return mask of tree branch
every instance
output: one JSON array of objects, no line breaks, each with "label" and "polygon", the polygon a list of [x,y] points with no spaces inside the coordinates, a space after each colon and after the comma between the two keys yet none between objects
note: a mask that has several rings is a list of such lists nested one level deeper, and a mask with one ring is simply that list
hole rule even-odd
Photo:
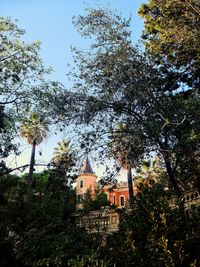
[{"label": "tree branch", "polygon": [[[2,177],[11,173],[14,171],[22,169],[24,169],[30,166],[30,164],[26,164],[21,166],[20,166],[13,169],[8,169],[5,173],[1,174],[0,173],[0,177]],[[34,166],[54,166],[50,163],[48,164],[34,164]]]},{"label": "tree branch", "polygon": [[200,17],[200,12],[191,4],[186,0],[184,1],[197,13]]}]

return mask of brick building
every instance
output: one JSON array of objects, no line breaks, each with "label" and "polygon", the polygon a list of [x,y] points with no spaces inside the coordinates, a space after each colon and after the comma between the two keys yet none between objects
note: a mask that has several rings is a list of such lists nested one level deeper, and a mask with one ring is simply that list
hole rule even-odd
[{"label": "brick building", "polygon": [[[78,177],[77,180],[76,190],[77,198],[77,209],[81,209],[82,207],[82,200],[84,199],[84,195],[87,191],[89,188],[91,191],[92,195],[94,195],[96,186],[97,186],[97,177],[92,168],[89,160],[88,157],[87,157],[82,166]],[[119,207],[125,207],[129,202],[129,197],[128,186],[127,182],[121,182],[117,183],[116,188],[111,191],[110,191],[108,186],[104,186],[103,191],[106,193],[107,197],[111,204],[113,204]]]}]

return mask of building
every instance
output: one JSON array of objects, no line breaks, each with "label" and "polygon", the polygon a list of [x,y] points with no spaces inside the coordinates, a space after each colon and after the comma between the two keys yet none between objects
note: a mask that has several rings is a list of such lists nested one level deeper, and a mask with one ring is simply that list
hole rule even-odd
[{"label": "building", "polygon": [[[84,197],[84,195],[87,191],[89,188],[91,191],[92,195],[95,195],[95,190],[97,186],[97,177],[92,168],[89,160],[88,157],[87,157],[82,166],[78,177],[77,180],[76,190],[77,198],[77,209],[81,209],[82,208],[82,204]],[[128,186],[127,182],[119,182],[114,189],[110,190],[109,186],[106,186],[101,190],[106,193],[107,197],[111,204],[122,208],[129,205],[129,197]]]},{"label": "building", "polygon": [[[78,212],[75,214],[76,218],[77,225],[85,227],[88,232],[97,233],[97,232],[104,235],[112,233],[118,231],[118,227],[120,220],[120,208],[129,207],[129,195],[127,182],[119,182],[114,189],[110,190],[110,189],[107,185],[101,190],[106,193],[107,197],[111,204],[114,204],[117,208],[102,207],[102,209],[97,211],[92,211],[88,214],[82,214]],[[97,177],[94,172],[92,168],[88,158],[87,157],[81,168],[77,181],[77,187],[76,191],[77,197],[77,210],[81,210],[83,207],[83,202],[84,196],[88,189],[90,189],[93,196],[95,195],[95,190],[97,186]],[[193,189],[184,192],[184,205],[186,210],[188,210],[193,206],[200,206],[200,194],[197,189]],[[176,207],[177,196],[172,196],[169,203],[172,208]],[[134,195],[137,197],[138,189],[135,185],[134,190]],[[149,186],[147,182],[145,186]],[[127,212],[131,211],[127,208]]]}]

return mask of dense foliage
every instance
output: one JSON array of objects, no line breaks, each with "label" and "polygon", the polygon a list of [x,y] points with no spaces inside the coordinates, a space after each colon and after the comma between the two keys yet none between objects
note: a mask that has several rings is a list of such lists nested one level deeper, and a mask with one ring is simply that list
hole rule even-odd
[{"label": "dense foliage", "polygon": [[[26,177],[7,176],[1,179],[0,195],[1,199],[0,209],[1,213],[0,222],[1,233],[0,244],[1,266],[90,266],[136,266],[199,266],[200,260],[199,256],[200,234],[199,230],[200,216],[200,209],[193,207],[187,212],[183,211],[183,201],[177,201],[177,205],[172,208],[169,204],[170,193],[159,183],[154,183],[150,188],[140,184],[140,192],[136,197],[134,207],[130,213],[121,212],[121,224],[118,232],[112,235],[104,236],[88,233],[82,228],[76,226],[74,214],[76,201],[75,192],[65,185],[62,178],[58,176],[56,170],[34,175],[33,189],[29,189],[26,182]],[[100,197],[99,202],[105,202],[105,197]],[[94,207],[94,202],[90,207]]]},{"label": "dense foliage", "polygon": [[98,246],[98,242],[91,240],[91,238],[84,229],[80,229],[76,226],[73,214],[75,210],[76,199],[74,190],[67,188],[62,178],[57,175],[57,172],[52,170],[40,174],[34,175],[34,181],[33,188],[29,189],[26,182],[26,177],[22,178],[12,176],[1,178],[0,196],[2,201],[0,206],[1,214],[1,218],[0,222],[1,230],[0,250],[1,256],[1,266],[65,266],[78,256],[86,255]]},{"label": "dense foliage", "polygon": [[[128,160],[128,165],[140,166],[137,183],[138,189],[132,208],[127,212],[121,209],[119,231],[109,236],[90,233],[77,225],[75,216],[76,196],[71,186],[75,177],[70,175],[71,169],[74,165],[75,156],[68,141],[64,140],[58,147],[49,169],[39,174],[32,173],[31,188],[26,183],[27,175],[21,177],[6,175],[6,166],[2,159],[0,164],[0,264],[4,267],[14,266],[19,267],[40,266],[44,267],[85,266],[140,266],[200,267],[199,249],[200,245],[200,208],[192,206],[186,211],[184,205],[183,191],[188,188],[200,187],[199,177],[200,169],[200,145],[199,56],[199,1],[150,0],[141,7],[139,13],[145,20],[145,30],[142,38],[147,48],[144,53],[131,43],[130,19],[123,19],[114,12],[103,8],[88,10],[87,14],[74,19],[74,24],[83,37],[92,39],[89,51],[80,51],[74,49],[77,66],[76,72],[72,73],[75,83],[72,91],[63,90],[58,83],[46,83],[43,78],[50,70],[45,70],[38,53],[39,43],[25,44],[22,40],[24,32],[8,19],[0,18],[0,145],[0,157],[5,158],[13,151],[18,151],[12,141],[16,130],[27,113],[38,110],[50,120],[63,125],[73,122],[80,142],[81,147],[88,153],[93,149],[103,157],[112,155],[123,167],[124,160]],[[94,200],[89,190],[85,196],[84,208],[86,213],[108,204],[105,194],[98,194]],[[151,161],[143,163],[143,159],[151,155],[158,156],[161,161],[157,166]],[[177,196],[176,204],[172,206],[171,201],[175,192]],[[28,132],[24,131],[24,137],[31,133],[28,123]]]},{"label": "dense foliage", "polygon": [[119,232],[109,238],[108,243],[108,248],[106,258],[112,259],[112,262],[115,262],[117,266],[198,266],[200,260],[198,250],[199,252],[199,230],[198,226],[200,218],[200,210],[193,208],[187,213],[184,211],[182,202],[177,202],[177,206],[172,209],[169,205],[168,193],[163,190],[164,188],[159,184],[155,184],[153,188],[141,187],[141,192],[137,198],[137,202],[130,215],[125,215],[121,224]]},{"label": "dense foliage", "polygon": [[191,87],[199,89],[200,59],[199,45],[200,33],[200,24],[199,20],[200,16],[200,3],[196,0],[179,0],[175,1],[171,0],[151,0],[140,7],[139,13],[144,19],[144,23],[145,29],[143,35],[144,41],[148,51],[157,57],[161,64],[167,62],[178,69],[181,81]]},{"label": "dense foliage", "polygon": [[92,196],[92,191],[91,193],[90,187],[85,194],[83,202],[83,212],[85,213],[89,213],[91,211],[95,211],[99,210],[103,207],[108,206],[110,205],[109,201],[108,201],[106,193],[102,192],[98,189],[96,189],[95,194],[96,195]]}]

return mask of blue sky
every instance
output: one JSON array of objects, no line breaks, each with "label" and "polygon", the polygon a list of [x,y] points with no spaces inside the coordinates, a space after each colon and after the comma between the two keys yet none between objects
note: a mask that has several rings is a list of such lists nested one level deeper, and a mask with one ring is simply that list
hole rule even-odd
[{"label": "blue sky", "polygon": [[[67,64],[72,62],[72,55],[70,49],[71,45],[81,48],[87,44],[81,38],[72,24],[72,17],[84,14],[84,10],[88,4],[92,7],[102,6],[107,5],[121,13],[122,16],[127,17],[132,16],[132,36],[134,43],[138,40],[141,34],[143,27],[143,23],[137,14],[137,11],[140,5],[146,1],[144,0],[112,0],[108,1],[102,0],[97,1],[93,0],[89,0],[85,1],[81,0],[12,0],[0,0],[0,15],[4,17],[9,15],[13,20],[18,19],[17,23],[19,27],[25,29],[26,33],[23,39],[28,42],[39,40],[41,41],[41,50],[40,54],[46,66],[51,66],[54,70],[54,72],[50,78],[61,82],[68,88],[70,85],[65,74],[67,73]],[[39,149],[43,151],[43,157],[37,159],[41,161],[47,161],[51,158],[53,149],[56,145],[57,141],[63,138],[65,135],[54,136],[51,133],[48,140],[44,142]],[[17,160],[16,164],[19,164],[28,162],[30,153],[30,149],[26,148],[21,157]]]},{"label": "blue sky", "polygon": [[[26,30],[25,40],[29,42],[39,40],[42,42],[41,49],[41,56],[47,66],[52,66],[55,72],[53,78],[58,80],[67,85],[67,80],[66,76],[67,68],[67,63],[72,60],[70,48],[70,45],[74,45],[81,48],[84,42],[76,31],[71,21],[73,16],[76,16],[80,14],[84,14],[84,10],[87,5],[81,0],[72,0],[74,1],[66,0],[0,0],[0,4],[1,16],[9,16],[13,19],[17,19],[20,27]],[[128,17],[132,13],[132,29],[134,42],[139,38],[143,26],[142,21],[137,14],[138,7],[145,0],[112,0],[108,1],[100,0],[101,1],[88,0],[87,3],[92,6],[103,5],[107,3],[114,9],[118,10],[123,16]]]}]

